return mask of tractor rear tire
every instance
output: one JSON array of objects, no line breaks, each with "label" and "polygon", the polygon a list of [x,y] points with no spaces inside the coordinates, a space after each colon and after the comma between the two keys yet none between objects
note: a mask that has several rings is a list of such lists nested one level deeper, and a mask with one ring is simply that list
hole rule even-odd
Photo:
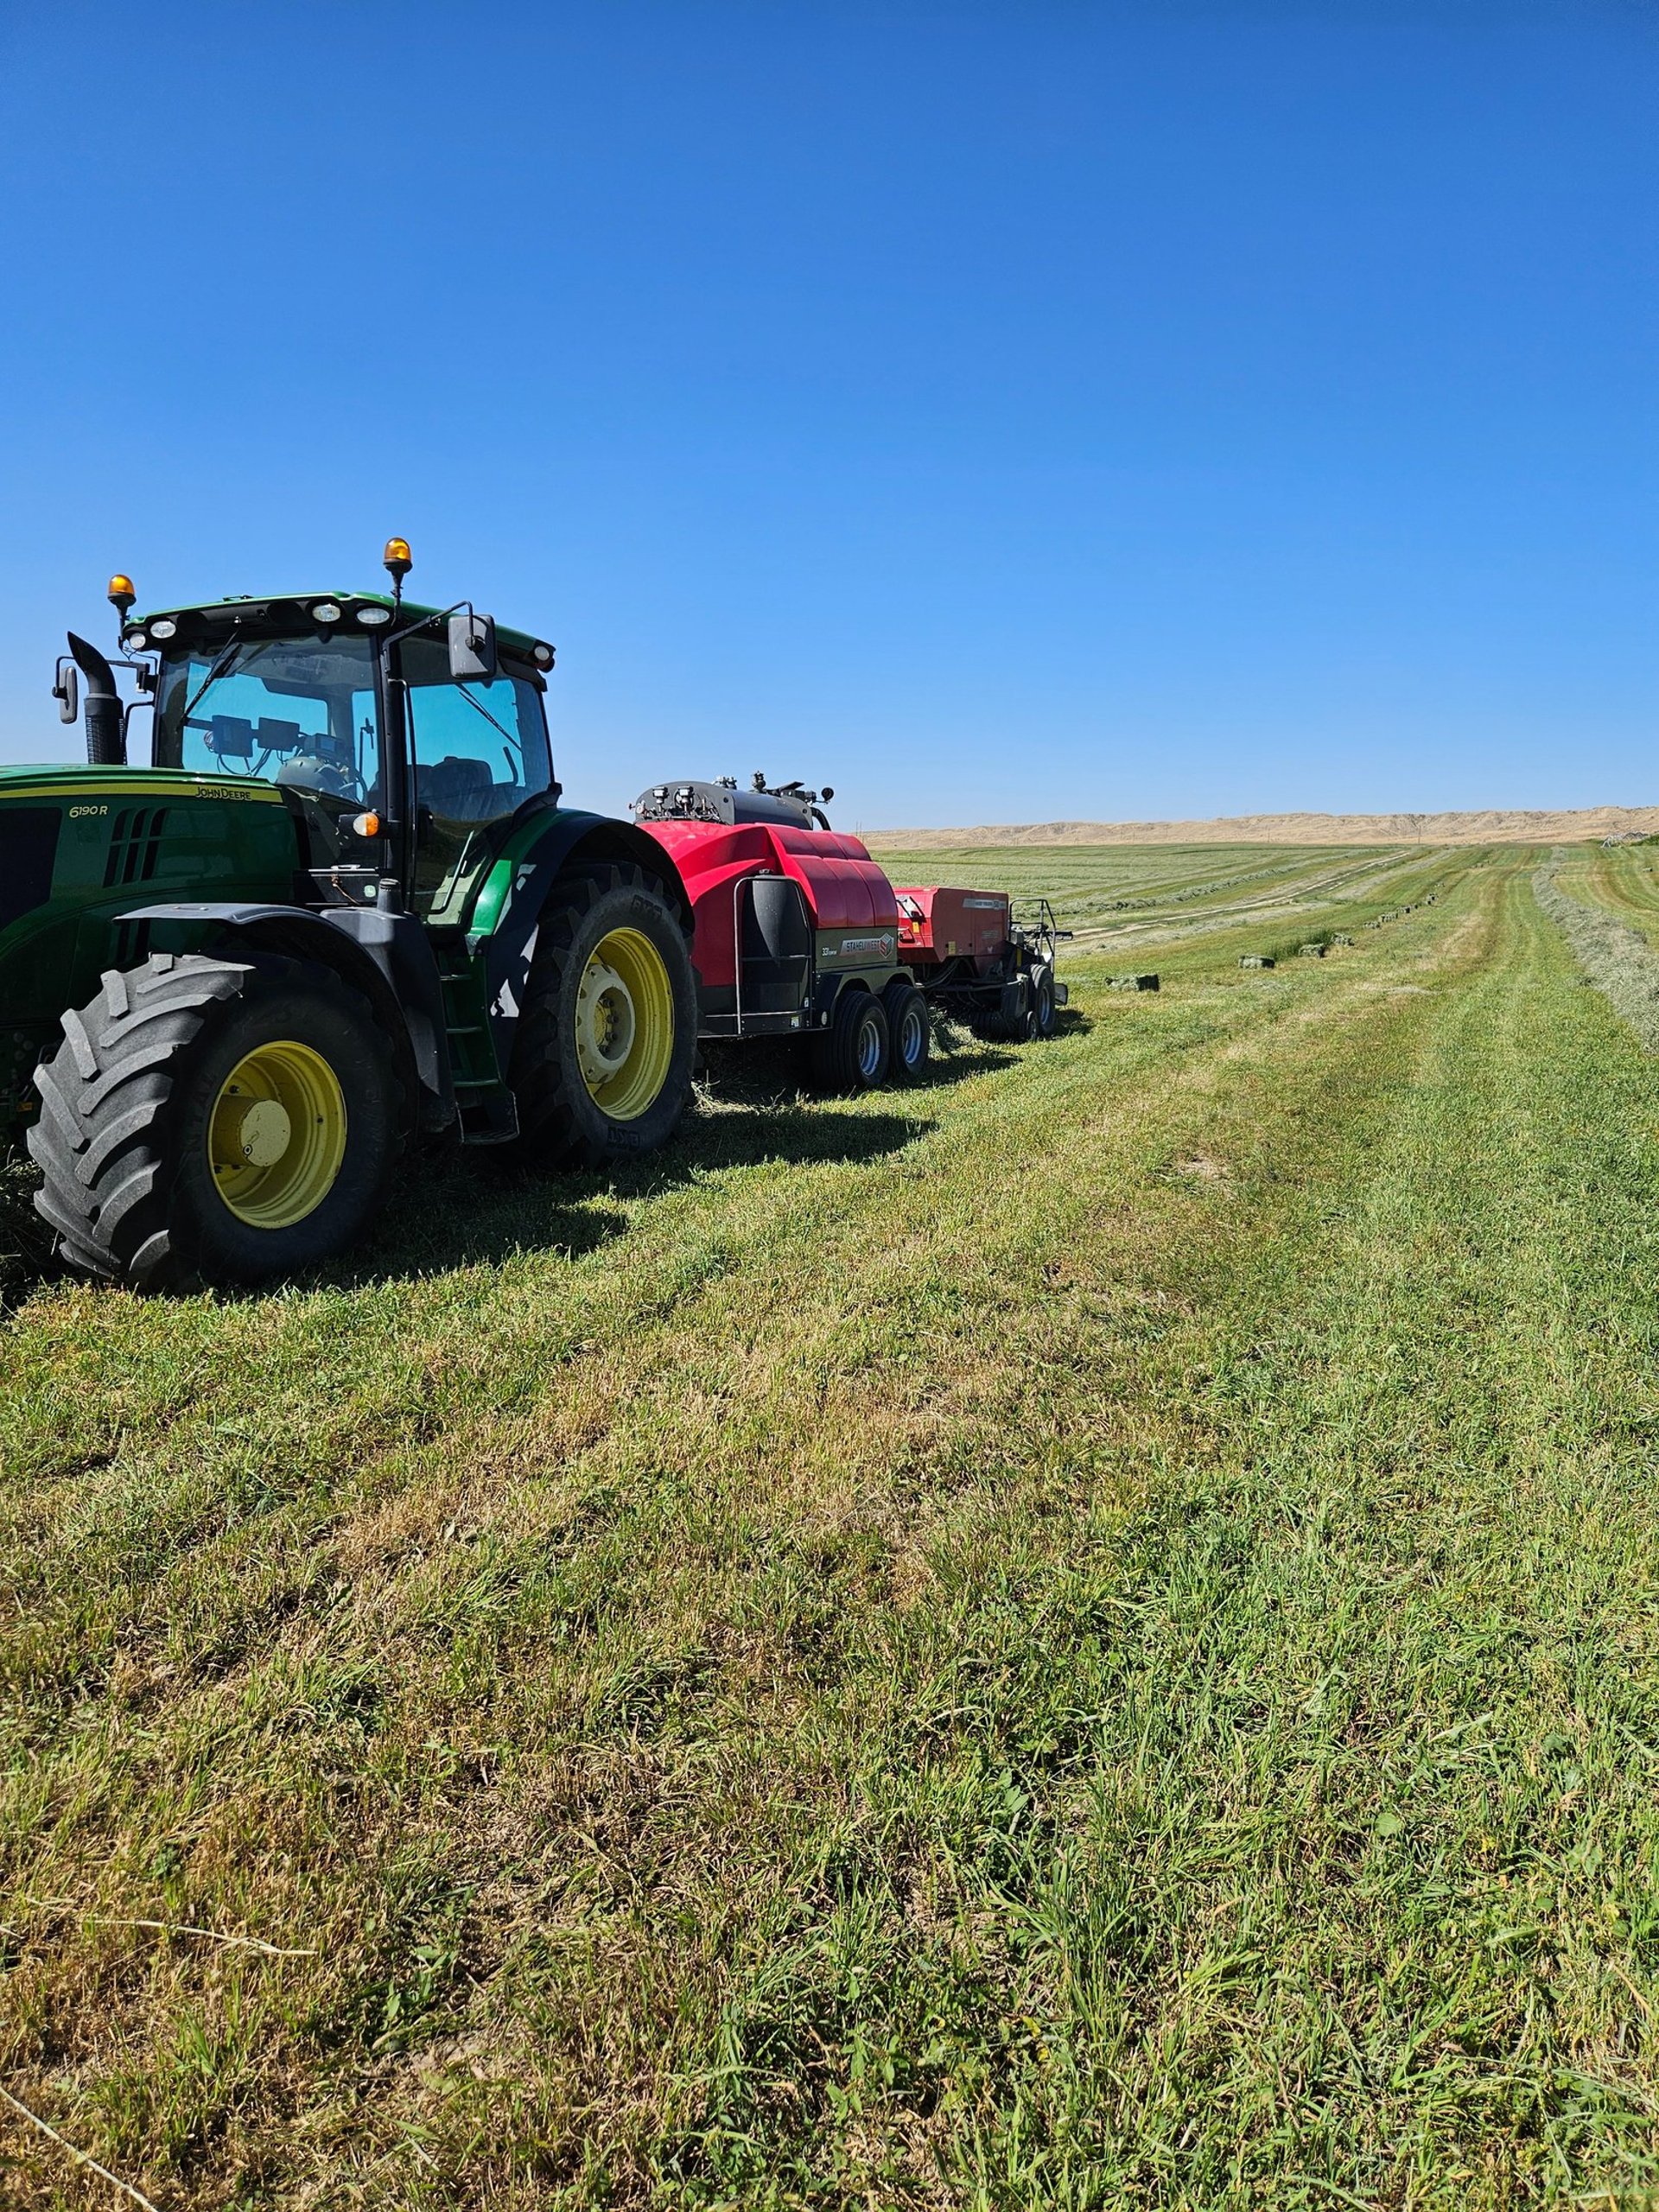
[{"label": "tractor rear tire", "polygon": [[1046,1040],[1054,1035],[1058,1022],[1052,969],[1045,963],[1032,972],[1029,1033],[1033,1039]]},{"label": "tractor rear tire", "polygon": [[882,1001],[863,988],[843,987],[836,1002],[829,1027],[811,1039],[812,1073],[817,1088],[831,1093],[849,1094],[880,1086],[887,1074],[890,1054],[888,1024]]},{"label": "tractor rear tire", "polygon": [[239,961],[194,954],[153,956],[139,969],[106,972],[96,999],[62,1018],[64,1041],[35,1073],[41,1113],[28,1132],[28,1149],[44,1178],[35,1205],[55,1232],[60,1256],[76,1269],[146,1291],[189,1283],[252,1284],[316,1267],[353,1242],[384,1201],[400,1144],[401,1094],[391,1045],[366,1001],[326,967],[262,954]]},{"label": "tractor rear tire", "polygon": [[594,1168],[658,1149],[672,1136],[689,1097],[697,1039],[696,985],[683,930],[662,880],[632,864],[588,863],[572,868],[556,883],[540,920],[509,1077],[516,1098],[520,1133],[513,1154],[539,1166]]},{"label": "tractor rear tire", "polygon": [[931,1016],[925,994],[906,978],[900,977],[890,983],[881,995],[889,1030],[891,1072],[897,1081],[918,1084],[926,1077],[931,1044]]}]

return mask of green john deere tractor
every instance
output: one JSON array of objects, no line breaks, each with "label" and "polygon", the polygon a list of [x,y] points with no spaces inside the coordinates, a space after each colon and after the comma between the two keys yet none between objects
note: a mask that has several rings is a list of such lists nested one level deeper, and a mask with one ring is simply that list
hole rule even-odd
[{"label": "green john deere tractor", "polygon": [[[136,594],[124,576],[110,585],[134,697],[124,701],[108,658],[73,633],[54,686],[64,721],[85,715],[88,765],[0,768],[0,1118],[41,1171],[37,1203],[70,1266],[138,1287],[258,1281],[315,1264],[350,1243],[387,1196],[402,1156],[424,1137],[511,1147],[527,1160],[594,1166],[661,1146],[688,1096],[697,1021],[686,895],[663,848],[630,823],[563,807],[543,704],[552,648],[462,605],[439,610],[403,600],[409,547],[389,542],[390,594],[308,592],[132,613]],[[151,765],[128,762],[128,732],[142,708],[151,721]]]}]

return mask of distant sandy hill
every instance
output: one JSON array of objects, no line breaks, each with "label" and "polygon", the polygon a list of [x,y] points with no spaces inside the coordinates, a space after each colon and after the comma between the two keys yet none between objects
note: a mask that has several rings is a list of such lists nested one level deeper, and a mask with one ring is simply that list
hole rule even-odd
[{"label": "distant sandy hill", "polygon": [[1604,807],[1576,810],[1503,810],[1367,815],[1302,813],[1252,816],[1199,821],[1106,823],[1065,821],[1034,824],[867,832],[865,841],[873,848],[911,850],[949,847],[1128,844],[1223,844],[1244,843],[1344,845],[1573,842],[1616,836],[1659,835],[1659,808]]}]

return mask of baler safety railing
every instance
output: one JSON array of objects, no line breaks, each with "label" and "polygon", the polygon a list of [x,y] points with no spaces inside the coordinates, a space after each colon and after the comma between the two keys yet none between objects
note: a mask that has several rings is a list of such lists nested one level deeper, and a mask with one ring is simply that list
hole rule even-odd
[{"label": "baler safety railing", "polygon": [[1038,947],[1040,957],[1052,965],[1058,942],[1071,940],[1074,931],[1059,927],[1051,903],[1046,896],[1036,895],[1010,903],[1010,931],[1014,939],[1032,942]]}]

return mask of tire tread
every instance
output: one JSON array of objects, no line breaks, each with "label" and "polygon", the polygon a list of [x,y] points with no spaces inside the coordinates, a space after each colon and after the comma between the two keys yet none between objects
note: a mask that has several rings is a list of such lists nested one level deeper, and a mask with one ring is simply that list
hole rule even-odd
[{"label": "tire tread", "polygon": [[583,1129],[575,1109],[572,1085],[581,1078],[570,1057],[562,1052],[556,1027],[562,982],[583,923],[601,899],[615,891],[635,891],[655,898],[672,912],[664,880],[635,863],[592,861],[574,865],[560,880],[542,916],[512,1060],[512,1084],[518,1103],[521,1152],[550,1168],[598,1169],[611,1162],[613,1149]]},{"label": "tire tread", "polygon": [[178,1172],[172,1128],[175,1104],[191,1055],[219,1008],[245,993],[256,977],[283,984],[302,978],[337,1001],[354,996],[330,971],[263,952],[238,957],[200,953],[153,955],[138,968],[106,971],[92,1001],[61,1016],[62,1042],[35,1071],[41,1112],[27,1135],[27,1151],[42,1175],[35,1208],[54,1233],[60,1259],[81,1271],[148,1290],[187,1280],[200,1257],[182,1232],[173,1192]]}]

